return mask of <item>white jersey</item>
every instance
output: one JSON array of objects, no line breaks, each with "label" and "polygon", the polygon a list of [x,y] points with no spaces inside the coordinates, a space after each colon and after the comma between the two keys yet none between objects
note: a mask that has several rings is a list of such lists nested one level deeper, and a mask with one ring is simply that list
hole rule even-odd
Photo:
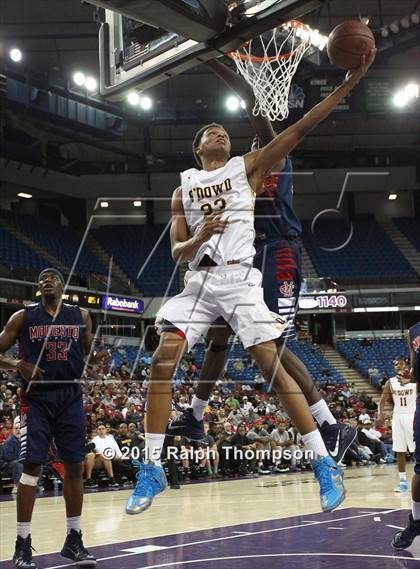
[{"label": "white jersey", "polygon": [[253,244],[255,236],[254,225],[254,212],[255,194],[249,184],[247,176],[243,157],[233,157],[222,167],[212,171],[200,170],[193,168],[181,173],[182,197],[184,211],[187,224],[191,235],[195,235],[203,225],[205,216],[216,211],[223,211],[222,219],[230,221],[224,233],[214,235],[200,247],[195,256],[188,265],[191,270],[196,270],[203,256],[207,255],[218,265],[225,265],[230,261],[244,262],[252,265],[255,252]]},{"label": "white jersey", "polygon": [[409,383],[405,385],[401,385],[397,377],[391,377],[389,380],[391,390],[394,403],[394,414],[414,414],[416,409],[417,388],[416,383]]}]

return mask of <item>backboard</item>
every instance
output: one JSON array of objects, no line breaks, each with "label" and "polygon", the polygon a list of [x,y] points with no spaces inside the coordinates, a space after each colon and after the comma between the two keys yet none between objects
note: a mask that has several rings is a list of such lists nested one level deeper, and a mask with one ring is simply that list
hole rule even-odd
[{"label": "backboard", "polygon": [[178,74],[229,51],[236,49],[246,41],[290,19],[296,19],[324,4],[323,0],[113,0],[88,0],[93,4],[105,9],[99,36],[100,74],[100,94],[112,101],[122,100],[130,89],[145,90]]}]

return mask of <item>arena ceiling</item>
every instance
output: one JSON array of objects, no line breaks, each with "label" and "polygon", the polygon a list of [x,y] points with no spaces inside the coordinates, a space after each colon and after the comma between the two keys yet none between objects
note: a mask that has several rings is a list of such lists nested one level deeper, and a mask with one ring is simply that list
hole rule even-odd
[{"label": "arena ceiling", "polygon": [[[115,109],[129,125],[123,136],[113,137],[62,126],[24,109],[6,105],[2,109],[2,155],[11,160],[22,160],[17,149],[20,144],[40,148],[37,166],[58,170],[71,175],[134,172],[172,172],[191,164],[191,137],[201,123],[193,120],[182,120],[177,123],[153,121],[147,113],[136,114],[122,103]],[[87,2],[76,0],[39,0],[35,2],[14,0],[3,3],[0,18],[0,55],[3,72],[17,78],[32,77],[40,87],[54,90],[55,86],[65,86],[76,69],[98,78],[98,24],[95,20],[95,8]],[[359,115],[348,118],[341,116],[327,121],[300,145],[297,156],[306,166],[318,164],[322,167],[366,165],[366,155],[393,156],[394,162],[414,164],[419,141],[418,122],[409,115],[396,112],[387,117]],[[326,34],[340,21],[368,16],[372,28],[377,30],[419,10],[420,1],[361,0],[356,2],[332,0],[324,2],[322,7],[304,16],[306,23]],[[184,100],[194,92],[195,100],[205,104],[206,96],[219,101],[221,110],[228,90],[204,65],[151,89],[149,93],[159,109],[173,101]],[[385,69],[405,81],[418,74],[419,48],[409,43],[388,42],[388,46],[380,51],[373,75]],[[245,118],[223,115],[223,111],[217,120],[226,120],[231,133],[234,152],[246,152],[252,133]],[[23,61],[14,65],[8,59],[8,50],[15,45],[23,52]],[[92,100],[92,105],[109,108],[107,104]],[[308,68],[301,72],[308,77],[312,70]]]}]

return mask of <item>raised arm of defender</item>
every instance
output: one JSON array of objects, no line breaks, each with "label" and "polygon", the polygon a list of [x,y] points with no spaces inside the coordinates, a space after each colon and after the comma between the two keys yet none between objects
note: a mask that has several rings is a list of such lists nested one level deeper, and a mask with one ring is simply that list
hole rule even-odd
[{"label": "raised arm of defender", "polygon": [[221,219],[222,212],[215,212],[209,215],[205,216],[203,224],[200,230],[191,238],[185,217],[184,209],[182,201],[182,188],[177,188],[173,194],[171,206],[172,212],[172,223],[170,233],[172,257],[177,262],[184,262],[193,259],[203,243],[209,240],[215,234],[222,234],[225,230],[229,222]]},{"label": "raised arm of defender", "polygon": [[304,117],[285,130],[267,145],[259,150],[248,153],[245,157],[245,163],[249,182],[252,188],[256,191],[260,186],[262,179],[269,174],[276,163],[278,163],[279,159],[286,156],[308,133],[328,116],[342,99],[347,95],[366,73],[373,62],[376,54],[376,48],[367,57],[363,56],[361,65],[357,70],[349,71],[342,84],[338,87],[327,97],[310,110]]}]

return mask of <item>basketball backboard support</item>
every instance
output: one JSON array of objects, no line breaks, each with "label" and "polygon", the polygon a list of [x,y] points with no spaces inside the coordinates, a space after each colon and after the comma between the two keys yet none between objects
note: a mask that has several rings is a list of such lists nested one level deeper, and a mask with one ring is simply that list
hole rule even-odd
[{"label": "basketball backboard support", "polygon": [[130,89],[145,90],[178,74],[229,51],[234,50],[248,40],[290,19],[298,19],[307,13],[325,4],[324,0],[138,0],[88,0],[93,4],[106,9],[99,35],[100,75],[100,94],[113,102],[122,100]]}]

